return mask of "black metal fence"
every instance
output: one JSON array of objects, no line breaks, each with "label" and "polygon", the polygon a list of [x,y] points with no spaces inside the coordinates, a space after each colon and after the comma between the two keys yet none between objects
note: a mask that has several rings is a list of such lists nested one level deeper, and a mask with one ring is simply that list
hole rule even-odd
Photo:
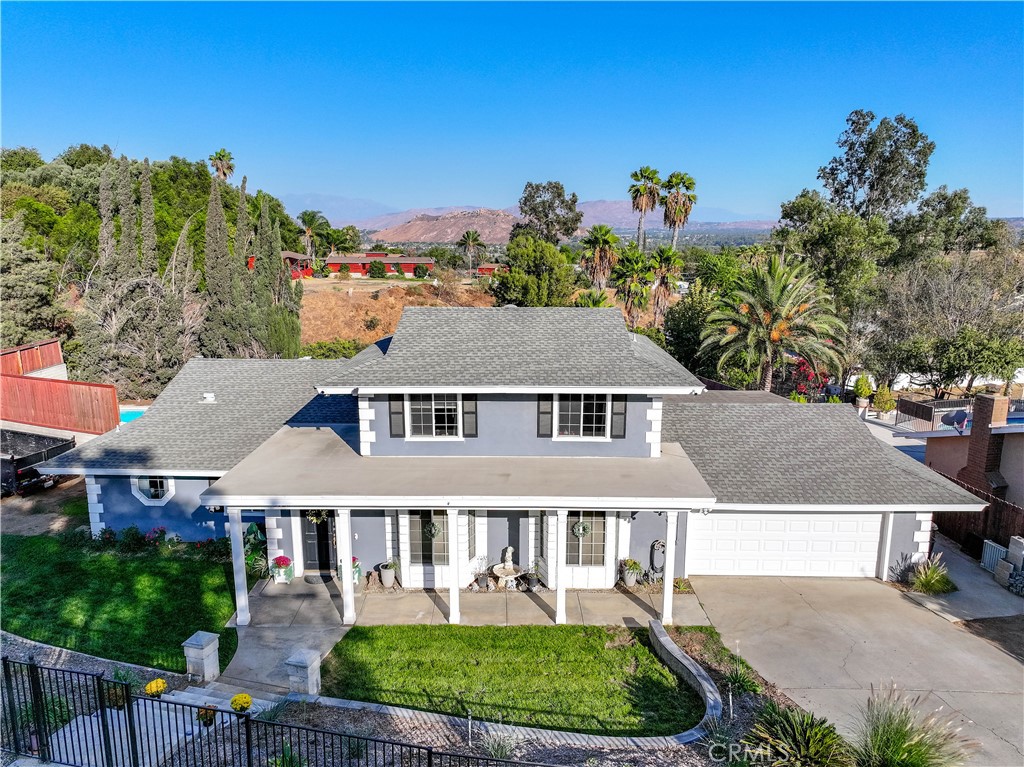
[{"label": "black metal fence", "polygon": [[76,767],[496,767],[540,764],[450,753],[426,747],[275,722],[226,709],[133,695],[130,684],[106,678],[102,675],[47,667],[4,658],[0,719],[0,750]]}]

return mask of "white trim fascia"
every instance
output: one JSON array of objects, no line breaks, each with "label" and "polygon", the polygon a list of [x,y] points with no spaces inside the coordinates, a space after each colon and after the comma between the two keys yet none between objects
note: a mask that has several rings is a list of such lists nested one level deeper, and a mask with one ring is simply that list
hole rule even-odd
[{"label": "white trim fascia", "polygon": [[1015,424],[993,425],[990,426],[990,432],[994,434],[1011,434],[1024,433],[1024,424],[1013,423]]},{"label": "white trim fascia", "polygon": [[[175,494],[175,478],[156,474],[131,475],[129,488],[133,496],[145,506],[154,507],[160,507],[165,505],[172,499]],[[163,496],[155,499],[144,495],[139,487],[139,481],[143,479],[162,479],[165,483],[165,491]]]},{"label": "white trim fascia", "polygon": [[188,478],[222,478],[228,471],[180,470],[144,468],[122,469],[104,469],[85,467],[65,467],[52,469],[44,465],[34,467],[55,474],[71,474],[89,476],[154,476]]},{"label": "white trim fascia", "polygon": [[921,432],[909,432],[903,433],[893,432],[893,438],[928,440],[929,438],[946,437],[969,437],[972,432],[969,428],[960,433],[954,429],[947,429],[945,430],[940,430]]},{"label": "white trim fascia", "polygon": [[981,512],[989,505],[980,502],[976,504],[949,504],[945,505],[935,504],[760,504],[716,503],[712,512],[755,512],[759,511],[770,512],[829,512],[870,513],[893,512]]},{"label": "white trim fascia", "polygon": [[318,393],[328,395],[347,395],[370,396],[382,394],[413,393],[480,393],[484,394],[497,393],[546,393],[595,394],[607,393],[649,395],[695,395],[705,392],[706,386],[673,386],[669,387],[649,386],[641,386],[619,387],[606,385],[602,386],[547,386],[525,385],[521,386],[503,385],[415,386],[374,386],[364,387],[349,385],[319,385],[314,388]]},{"label": "white trim fascia", "polygon": [[411,496],[407,497],[385,496],[346,496],[332,495],[310,496],[293,495],[204,497],[200,495],[200,503],[205,506],[236,506],[244,508],[297,508],[344,507],[358,509],[445,509],[449,508],[504,509],[518,510],[559,508],[595,510],[614,510],[623,509],[653,511],[662,511],[667,509],[688,510],[696,508],[709,508],[714,506],[714,498],[619,498],[597,497],[455,496]]}]

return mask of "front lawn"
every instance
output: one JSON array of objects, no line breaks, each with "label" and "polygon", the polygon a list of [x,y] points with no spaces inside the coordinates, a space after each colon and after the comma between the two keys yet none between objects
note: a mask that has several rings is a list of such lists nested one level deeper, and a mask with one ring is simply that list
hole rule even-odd
[{"label": "front lawn", "polygon": [[322,669],[323,695],[457,715],[521,725],[620,736],[672,735],[690,728],[702,718],[704,709],[700,696],[659,662],[647,645],[646,632],[618,627],[559,626],[547,627],[389,626],[354,626],[328,656]]},{"label": "front lawn", "polygon": [[126,555],[111,551],[94,551],[66,544],[56,537],[4,535],[0,537],[2,604],[0,627],[25,638],[118,661],[140,664],[177,672],[186,671],[180,643],[199,629],[220,634],[222,669],[238,644],[235,631],[222,628],[234,611],[231,564],[154,552]]}]

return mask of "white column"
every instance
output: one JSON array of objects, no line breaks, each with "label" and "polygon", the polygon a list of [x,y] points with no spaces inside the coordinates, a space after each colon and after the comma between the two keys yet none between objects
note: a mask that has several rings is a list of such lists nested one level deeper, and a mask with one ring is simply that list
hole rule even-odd
[{"label": "white column", "polygon": [[236,508],[228,508],[227,512],[229,533],[231,545],[233,572],[235,587],[236,615],[236,626],[246,626],[250,623],[244,547],[241,517],[241,510]]},{"label": "white column", "polygon": [[882,517],[882,528],[881,533],[882,543],[880,549],[879,560],[876,567],[876,576],[883,581],[889,581],[889,570],[888,563],[891,551],[892,531],[892,512],[883,512]]},{"label": "white column", "polygon": [[663,586],[663,602],[661,619],[662,625],[671,625],[673,620],[674,564],[675,564],[678,515],[678,510],[666,510],[665,558]]},{"label": "white column", "polygon": [[337,514],[335,528],[338,564],[338,570],[341,577],[343,604],[343,624],[355,624],[356,616],[354,593],[354,579],[352,565],[352,535],[349,509],[337,509]]},{"label": "white column", "polygon": [[459,509],[447,509],[448,521],[447,529],[449,562],[449,624],[457,624],[461,623],[460,602],[460,588],[461,584],[459,562],[458,531]]},{"label": "white column", "polygon": [[557,519],[555,552],[553,552],[554,568],[556,575],[556,615],[555,620],[556,624],[567,624],[566,605],[566,586],[568,582],[568,573],[566,563],[567,531],[567,509],[557,509]]}]

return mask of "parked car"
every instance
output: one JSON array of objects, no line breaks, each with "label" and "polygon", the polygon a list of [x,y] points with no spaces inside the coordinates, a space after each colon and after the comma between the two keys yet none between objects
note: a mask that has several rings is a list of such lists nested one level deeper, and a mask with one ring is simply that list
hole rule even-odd
[{"label": "parked car", "polygon": [[0,490],[4,496],[15,493],[23,495],[54,486],[63,480],[64,475],[40,473],[34,466],[75,447],[75,437],[59,437],[36,434],[8,429],[0,429]]}]

